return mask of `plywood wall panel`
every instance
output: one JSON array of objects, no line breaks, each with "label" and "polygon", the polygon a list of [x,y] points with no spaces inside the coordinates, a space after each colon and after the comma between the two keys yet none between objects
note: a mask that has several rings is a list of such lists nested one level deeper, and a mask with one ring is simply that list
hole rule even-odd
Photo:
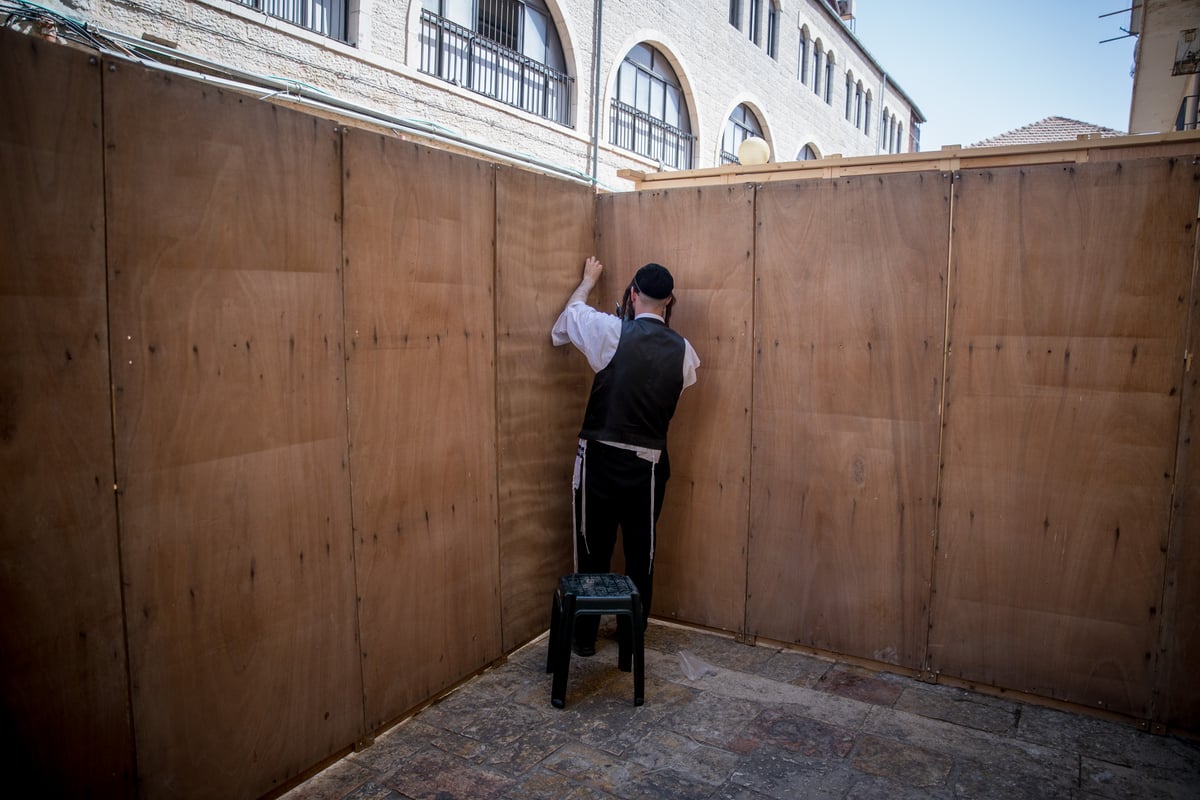
[{"label": "plywood wall panel", "polygon": [[552,347],[549,331],[581,276],[583,262],[595,249],[595,194],[591,188],[507,167],[497,173],[496,230],[496,291],[500,564],[502,584],[504,651],[509,651],[543,632],[549,624],[548,606],[559,576],[572,572],[571,476],[575,446],[592,375],[585,361],[572,347]]},{"label": "plywood wall panel", "polygon": [[366,711],[369,726],[380,726],[494,660],[502,654],[497,516],[494,273],[495,168],[486,163],[359,131],[347,137],[345,177],[345,263],[353,493]]},{"label": "plywood wall panel", "polygon": [[109,270],[119,502],[139,779],[142,797],[252,797],[264,793],[357,739],[363,731],[361,676],[356,647],[340,289],[340,140],[334,127],[312,117],[116,62],[105,70]]},{"label": "plywood wall panel", "polygon": [[1149,711],[1180,405],[1180,375],[1191,276],[1197,172],[1188,162],[1162,159],[965,172],[956,183],[943,488],[930,663],[934,671],[1142,717]]},{"label": "plywood wall panel", "polygon": [[1185,729],[1200,734],[1200,687],[1195,679],[1200,673],[1200,565],[1200,457],[1196,454],[1200,441],[1200,366],[1195,361],[1195,354],[1200,351],[1200,277],[1194,268],[1192,277],[1188,352],[1192,357],[1181,365],[1181,409],[1175,473],[1175,490],[1167,555],[1167,569],[1164,593],[1152,720],[1163,727]]},{"label": "plywood wall panel", "polygon": [[129,715],[126,654],[122,632],[108,373],[108,334],[105,301],[100,66],[89,56],[0,28],[0,270],[0,605],[5,617],[0,629],[0,761],[9,787],[36,786],[48,796],[130,797],[133,793],[133,746]]},{"label": "plywood wall panel", "polygon": [[637,268],[650,261],[664,264],[675,276],[677,302],[670,324],[693,344],[702,362],[697,384],[684,391],[669,433],[671,475],[656,542],[654,614],[733,632],[744,629],[746,548],[749,498],[750,389],[753,261],[753,186],[656,191],[601,196],[599,203],[600,258],[606,265],[606,277],[592,297],[600,310],[612,309]]},{"label": "plywood wall panel", "polygon": [[949,209],[948,175],[914,174],[799,182],[760,187],[758,201],[753,488],[747,628],[754,634],[913,668],[921,666],[928,618],[929,577],[936,487]]}]

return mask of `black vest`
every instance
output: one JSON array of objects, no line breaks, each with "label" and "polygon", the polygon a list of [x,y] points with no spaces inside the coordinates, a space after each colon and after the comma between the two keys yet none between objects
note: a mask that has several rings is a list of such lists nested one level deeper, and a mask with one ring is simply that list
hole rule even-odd
[{"label": "black vest", "polygon": [[683,387],[683,368],[685,345],[683,337],[658,319],[645,318],[623,321],[618,347],[610,363],[595,375],[580,436],[587,440],[606,441],[656,449],[665,449],[668,428]]}]

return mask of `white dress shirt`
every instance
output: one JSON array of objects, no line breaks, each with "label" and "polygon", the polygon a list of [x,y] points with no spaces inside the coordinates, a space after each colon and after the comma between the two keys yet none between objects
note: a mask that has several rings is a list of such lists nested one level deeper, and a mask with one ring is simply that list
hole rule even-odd
[{"label": "white dress shirt", "polygon": [[[551,332],[552,343],[557,346],[573,343],[585,356],[594,372],[601,372],[613,358],[619,344],[623,320],[614,315],[598,311],[584,302],[578,301],[567,305],[556,321]],[[685,350],[683,362],[683,389],[696,382],[696,374],[700,359],[690,343],[684,338]],[[647,317],[666,322],[662,316],[650,313],[641,313],[637,318]]]}]

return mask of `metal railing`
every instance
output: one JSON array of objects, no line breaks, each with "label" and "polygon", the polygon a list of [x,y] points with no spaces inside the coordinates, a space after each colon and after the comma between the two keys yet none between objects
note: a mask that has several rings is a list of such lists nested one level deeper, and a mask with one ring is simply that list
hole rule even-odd
[{"label": "metal railing", "polygon": [[610,112],[610,143],[663,163],[674,168],[687,169],[692,167],[695,136],[620,101],[613,99]]},{"label": "metal railing", "polygon": [[320,34],[342,41],[347,41],[346,21],[348,0],[236,0],[241,4],[261,11],[268,15]]},{"label": "metal railing", "polygon": [[565,126],[570,126],[570,99],[572,78],[526,56],[503,46],[471,30],[427,10],[422,10],[420,38],[421,50],[420,70],[503,103],[537,115]]}]

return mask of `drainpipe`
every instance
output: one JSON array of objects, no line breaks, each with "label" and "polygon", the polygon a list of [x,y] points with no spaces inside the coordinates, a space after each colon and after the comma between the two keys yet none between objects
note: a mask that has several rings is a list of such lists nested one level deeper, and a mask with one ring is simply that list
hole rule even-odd
[{"label": "drainpipe", "polygon": [[601,96],[600,88],[601,76],[601,49],[603,10],[603,0],[595,0],[593,42],[594,55],[593,62],[593,94],[591,154],[591,181],[594,187],[598,182],[598,150],[600,130]]}]

